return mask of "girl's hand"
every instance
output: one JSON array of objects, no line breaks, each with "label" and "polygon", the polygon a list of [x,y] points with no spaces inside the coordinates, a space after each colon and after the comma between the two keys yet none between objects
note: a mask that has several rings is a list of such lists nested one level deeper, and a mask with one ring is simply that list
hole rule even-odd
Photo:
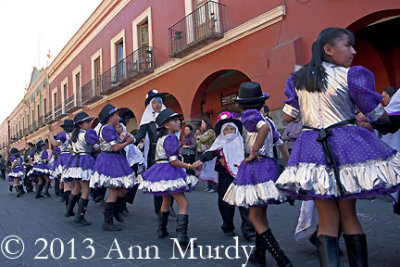
[{"label": "girl's hand", "polygon": [[127,143],[130,144],[132,144],[134,141],[135,140],[134,137],[130,136],[132,135],[127,135],[125,138]]},{"label": "girl's hand", "polygon": [[253,153],[248,156],[245,160],[245,164],[249,163],[250,162],[255,158],[257,158],[258,161],[261,161],[261,157],[259,156],[258,152],[254,153],[253,155]]},{"label": "girl's hand", "polygon": [[202,166],[203,164],[203,162],[199,160],[198,160],[191,165],[194,169],[195,169]]},{"label": "girl's hand", "polygon": [[220,158],[219,161],[222,166],[225,167],[225,160],[222,158]]}]

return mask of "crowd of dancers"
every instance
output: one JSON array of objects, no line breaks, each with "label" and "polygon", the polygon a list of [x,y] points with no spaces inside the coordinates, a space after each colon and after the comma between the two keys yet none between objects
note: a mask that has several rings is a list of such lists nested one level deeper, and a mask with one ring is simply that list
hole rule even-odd
[{"label": "crowd of dancers", "polygon": [[[176,237],[182,246],[188,245],[189,203],[184,193],[192,191],[198,182],[195,173],[211,162],[218,174],[218,206],[224,222],[222,228],[226,233],[232,233],[233,207],[238,206],[241,212],[243,233],[248,239],[255,238],[255,248],[248,261],[257,266],[266,266],[265,254],[267,250],[279,266],[292,266],[291,262],[280,247],[269,226],[266,206],[297,200],[312,200],[318,212],[318,227],[315,240],[318,249],[321,266],[339,266],[339,252],[338,239],[342,235],[345,241],[350,266],[368,266],[367,240],[356,214],[356,199],[392,193],[400,190],[400,154],[382,141],[368,128],[374,127],[383,133],[398,131],[400,110],[397,105],[388,111],[380,104],[382,97],[376,92],[373,74],[362,66],[351,66],[355,52],[353,48],[354,36],[349,30],[337,28],[327,28],[322,31],[313,45],[311,61],[289,77],[285,87],[286,100],[283,110],[285,122],[302,121],[302,132],[290,149],[290,153],[271,120],[261,115],[260,110],[269,97],[256,82],[241,83],[236,101],[242,110],[241,114],[226,111],[219,114],[215,129],[217,137],[198,159],[189,163],[182,160],[178,135],[181,130],[181,115],[163,105],[163,95],[154,90],[148,92],[145,102],[146,108],[136,136],[127,133],[125,125],[120,122],[120,110],[110,104],[105,105],[98,116],[98,125],[92,129],[93,118],[81,111],[71,120],[65,120],[61,127],[65,130],[57,134],[50,133],[49,141],[54,148],[52,164],[48,162],[47,142],[38,142],[25,161],[16,147],[10,150],[11,170],[8,176],[19,196],[25,193],[22,184],[24,177],[27,191],[32,191],[32,183],[36,186],[36,197],[50,196],[49,189],[52,180],[66,204],[65,217],[75,216],[74,221],[78,224],[86,226],[91,224],[85,217],[91,192],[94,199],[105,196],[106,188],[108,192],[105,202],[103,230],[108,231],[122,230],[113,220],[122,222],[127,202],[132,202],[137,190],[154,195],[154,205],[158,218],[157,236],[163,238],[169,236],[167,225],[173,199],[178,204]],[[287,167],[274,157],[273,147],[278,147]],[[145,144],[144,154],[136,147],[143,139]],[[147,166],[146,170],[140,171],[143,164]]]}]

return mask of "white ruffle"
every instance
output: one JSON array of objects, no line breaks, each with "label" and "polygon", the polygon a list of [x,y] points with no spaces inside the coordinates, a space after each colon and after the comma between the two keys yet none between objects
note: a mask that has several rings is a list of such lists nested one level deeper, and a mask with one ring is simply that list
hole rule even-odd
[{"label": "white ruffle", "polygon": [[126,176],[118,177],[112,177],[101,174],[100,175],[97,171],[92,174],[92,176],[90,179],[90,187],[93,188],[99,187],[114,188],[124,187],[125,188],[129,188],[133,187],[136,182],[136,178],[133,172],[132,174]]},{"label": "white ruffle", "polygon": [[231,183],[224,196],[223,200],[231,205],[247,207],[251,206],[264,205],[271,203],[281,203],[286,201],[286,197],[280,192],[273,181],[266,181],[266,182],[253,185],[254,184],[244,185],[238,185]]},{"label": "white ruffle", "polygon": [[155,182],[144,180],[143,179],[141,175],[139,175],[137,180],[140,185],[139,185],[138,189],[149,193],[166,192],[170,191],[172,192],[179,189],[183,188],[188,191],[192,190],[197,184],[198,183],[198,179],[194,176],[193,175],[189,175],[184,178],[179,178],[172,180],[163,180]]},{"label": "white ruffle", "polygon": [[17,177],[15,178],[19,177],[22,177],[26,174],[22,171],[18,171],[20,172],[11,172],[7,175],[10,177]]},{"label": "white ruffle", "polygon": [[[362,163],[343,165],[339,167],[341,182],[346,195],[352,194],[356,194],[378,188],[391,188],[396,186],[400,186],[400,153],[396,153],[386,160],[373,160]],[[318,165],[311,163],[302,163],[297,166],[291,166],[287,167],[276,182],[277,188],[291,190],[297,192],[301,189],[315,195],[343,197],[339,195],[339,191],[336,182],[333,170],[323,165]]]},{"label": "white ruffle", "polygon": [[92,169],[87,169],[85,170],[80,167],[69,167],[71,168],[67,168],[62,175],[62,180],[68,180],[66,181],[73,179],[73,180],[90,181],[93,171]]},{"label": "white ruffle", "polygon": [[31,175],[35,172],[40,173],[45,175],[49,175],[50,174],[50,170],[49,169],[45,169],[33,167],[28,173],[27,175],[29,175],[27,176]]}]

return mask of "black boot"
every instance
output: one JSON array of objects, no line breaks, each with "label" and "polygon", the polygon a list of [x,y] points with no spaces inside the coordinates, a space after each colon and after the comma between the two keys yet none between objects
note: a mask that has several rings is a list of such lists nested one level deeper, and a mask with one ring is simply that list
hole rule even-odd
[{"label": "black boot", "polygon": [[33,192],[33,188],[31,182],[32,181],[27,181],[26,189],[27,193],[29,193]]},{"label": "black boot", "polygon": [[319,237],[318,235],[318,249],[320,261],[320,266],[325,267],[338,267],[339,265],[339,247],[338,238],[336,237],[328,236],[324,235],[320,235]]},{"label": "black boot", "polygon": [[24,194],[25,194],[25,192],[22,185],[17,185],[19,186],[16,186],[17,193],[17,197],[19,197]]},{"label": "black boot", "polygon": [[9,189],[10,192],[12,192],[13,188],[13,184],[10,184]]},{"label": "black boot", "polygon": [[36,198],[42,198],[43,196],[41,192],[42,192],[43,188],[43,184],[37,184],[36,187]]},{"label": "black boot", "polygon": [[291,267],[292,265],[291,261],[287,258],[282,250],[279,245],[279,244],[273,235],[271,229],[268,229],[268,230],[261,234],[260,233],[261,241],[261,248],[265,247],[269,252],[272,256],[276,262],[278,266],[282,267],[283,266],[287,267]]},{"label": "black boot", "polygon": [[59,187],[60,183],[59,179],[56,178],[54,184],[54,188],[55,194],[56,196],[60,196],[60,189]]},{"label": "black boot", "polygon": [[351,267],[367,267],[368,265],[368,260],[367,241],[366,236],[365,234],[361,234],[349,235],[343,234],[346,246],[348,258],[350,266]]},{"label": "black boot", "polygon": [[48,197],[52,197],[51,196],[48,191],[49,191],[49,188],[51,184],[51,181],[49,181],[45,183],[45,186],[44,195]]},{"label": "black boot", "polygon": [[80,195],[75,195],[71,194],[69,197],[68,201],[67,210],[65,214],[63,215],[66,217],[70,217],[75,215],[75,213],[73,211],[76,204],[80,197],[78,196]]},{"label": "black boot", "polygon": [[169,234],[167,230],[167,226],[168,222],[169,212],[164,212],[160,211],[158,216],[158,220],[159,226],[157,231],[158,235],[158,238],[163,238],[169,236]]},{"label": "black boot", "polygon": [[114,214],[114,218],[119,222],[124,222],[123,216],[122,215],[121,210],[123,203],[123,198],[119,197],[117,197],[115,204]]},{"label": "black boot", "polygon": [[84,226],[92,225],[91,224],[91,222],[87,221],[84,217],[84,216],[86,212],[89,200],[87,199],[80,198],[78,206],[78,211],[76,215],[74,220],[75,222]]},{"label": "black boot", "polygon": [[68,206],[69,196],[71,195],[71,191],[67,190],[69,191],[65,191],[63,197],[63,202],[65,202],[65,206],[67,207]]},{"label": "black boot", "polygon": [[176,227],[177,238],[179,243],[182,248],[186,248],[190,241],[187,234],[188,228],[188,218],[189,216],[185,214],[177,214],[176,220],[177,222],[177,229]]},{"label": "black boot", "polygon": [[121,229],[120,227],[116,226],[113,222],[114,210],[116,209],[115,205],[117,204],[114,202],[106,202],[104,208],[104,217],[103,230],[106,231],[120,231]]},{"label": "black boot", "polygon": [[266,267],[266,261],[265,257],[266,247],[263,247],[262,244],[262,239],[261,235],[257,234],[256,233],[255,246],[255,247],[249,258],[249,262],[256,266],[261,267]]},{"label": "black boot", "polygon": [[129,212],[127,208],[127,200],[125,196],[124,198],[122,198],[121,206],[120,211],[123,216],[126,217],[128,216]]}]

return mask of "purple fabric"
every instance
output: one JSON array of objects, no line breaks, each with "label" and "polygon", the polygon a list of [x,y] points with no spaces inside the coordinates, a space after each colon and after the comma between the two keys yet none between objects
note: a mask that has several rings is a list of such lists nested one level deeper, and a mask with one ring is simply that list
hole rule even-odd
[{"label": "purple fabric", "polygon": [[62,150],[58,147],[54,148],[54,154],[58,156],[60,155],[61,151]]},{"label": "purple fabric", "polygon": [[57,140],[61,142],[62,143],[64,143],[67,139],[66,133],[63,131],[59,133],[58,133],[56,137],[55,136],[55,140]]},{"label": "purple fabric", "polygon": [[64,161],[68,164],[64,165],[66,168],[73,167],[79,167],[83,169],[83,170],[92,169],[95,163],[95,162],[94,158],[90,155],[82,154],[84,155],[78,155],[78,154],[74,156],[68,156],[64,157],[63,161]]},{"label": "purple fabric", "polygon": [[106,141],[108,142],[117,141],[118,143],[119,139],[119,135],[114,128],[110,125],[107,125],[103,127],[102,132],[102,138]]},{"label": "purple fabric", "polygon": [[130,175],[134,171],[130,167],[126,158],[123,154],[117,153],[103,153],[103,152],[98,155],[95,163],[93,169],[93,171],[103,175],[108,176],[112,178],[116,178]]},{"label": "purple fabric", "polygon": [[[382,141],[375,135],[366,129],[358,126],[345,126],[332,129],[332,136],[328,137],[335,159],[339,167],[340,165],[364,162],[371,160],[386,159],[395,153],[396,151]],[[317,141],[317,139],[319,132],[314,130],[308,130],[302,132],[294,145],[288,162],[288,166],[296,166],[300,163],[314,163],[318,165],[327,165],[321,143]]]},{"label": "purple fabric", "polygon": [[73,157],[73,155],[69,153],[62,153],[58,158],[54,166],[56,168],[61,165],[64,168],[66,168],[69,164],[71,160]]},{"label": "purple fabric", "polygon": [[[92,146],[96,144],[98,140],[98,137],[96,131],[92,129],[89,129],[89,130],[85,132],[85,142],[86,140],[87,144],[92,145]],[[114,129],[113,127],[112,129]]]},{"label": "purple fabric", "polygon": [[175,156],[179,156],[179,150],[180,152],[179,145],[179,141],[176,135],[172,134],[171,134],[167,136],[164,141],[163,146],[168,157]]},{"label": "purple fabric", "polygon": [[355,66],[350,68],[347,75],[347,79],[349,90],[349,95],[352,100],[360,110],[362,113],[367,114],[374,110],[379,104],[382,100],[382,96],[376,92],[375,86],[375,82],[373,73],[367,69],[361,66]]},{"label": "purple fabric", "polygon": [[11,172],[8,175],[9,178],[11,178],[11,180],[8,181],[13,181],[12,179],[15,178],[19,178],[23,176],[23,174],[19,176],[15,176],[12,174],[15,174],[19,172],[24,172],[24,167],[22,166],[18,166],[14,168],[13,168]]},{"label": "purple fabric", "polygon": [[266,120],[268,123],[271,129],[273,136],[273,141],[274,145],[280,138],[280,135],[278,131],[276,130],[274,125],[271,120],[267,118]]},{"label": "purple fabric", "polygon": [[257,125],[258,122],[262,120],[263,121],[265,121],[261,114],[258,110],[254,109],[250,109],[245,111],[244,111],[242,115],[241,120],[244,126],[248,132],[258,132]]},{"label": "purple fabric", "polygon": [[400,114],[400,110],[399,112],[395,112],[387,114],[390,116],[399,116]]},{"label": "purple fabric", "polygon": [[182,142],[183,145],[193,146],[194,145],[192,141],[194,137],[194,136],[192,133],[187,136],[185,136]]},{"label": "purple fabric", "polygon": [[41,155],[41,159],[48,160],[48,152],[45,150],[44,150]]},{"label": "purple fabric", "polygon": [[254,185],[265,182],[270,181],[274,181],[274,182],[278,179],[279,175],[278,170],[276,163],[272,159],[268,158],[262,158],[260,162],[258,159],[255,159],[250,162],[246,164],[244,162],[241,164],[237,174],[233,182],[234,184],[239,185]]},{"label": "purple fabric", "polygon": [[297,109],[298,110],[300,110],[299,106],[297,93],[296,93],[294,81],[295,81],[295,73],[288,78],[288,79],[285,86],[284,92],[288,99],[284,100],[284,103],[293,107]]},{"label": "purple fabric", "polygon": [[15,156],[10,156],[10,161],[12,162],[17,158]]}]

